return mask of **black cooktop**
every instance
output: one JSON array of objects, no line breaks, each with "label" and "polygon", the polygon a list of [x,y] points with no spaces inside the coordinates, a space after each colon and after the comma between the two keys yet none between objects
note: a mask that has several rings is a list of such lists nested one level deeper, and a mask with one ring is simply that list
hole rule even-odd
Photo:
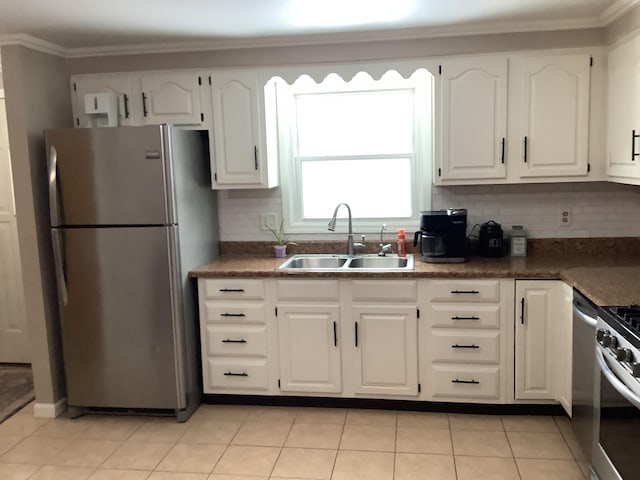
[{"label": "black cooktop", "polygon": [[599,308],[599,315],[608,325],[625,338],[635,347],[640,349],[640,305],[629,305],[627,306],[603,307]]}]

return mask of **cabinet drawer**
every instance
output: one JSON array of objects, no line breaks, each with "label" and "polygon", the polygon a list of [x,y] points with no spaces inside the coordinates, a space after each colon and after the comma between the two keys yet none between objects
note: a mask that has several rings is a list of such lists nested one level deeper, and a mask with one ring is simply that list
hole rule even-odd
[{"label": "cabinet drawer", "polygon": [[266,356],[267,350],[266,327],[262,326],[244,326],[232,327],[212,325],[206,326],[206,354],[209,356],[215,355],[228,356]]},{"label": "cabinet drawer", "polygon": [[462,302],[494,302],[499,301],[499,292],[500,280],[438,280],[432,281],[429,289],[430,293],[429,301]]},{"label": "cabinet drawer", "polygon": [[263,280],[251,279],[230,279],[224,278],[222,279],[204,279],[202,284],[203,286],[203,297],[206,299],[264,299],[265,292]]},{"label": "cabinet drawer", "polygon": [[429,387],[431,391],[427,392],[428,396],[435,399],[442,398],[492,399],[498,399],[500,396],[500,369],[495,367],[432,366],[432,381]]},{"label": "cabinet drawer", "polygon": [[451,304],[431,304],[428,313],[427,321],[429,325],[434,327],[457,328],[498,328],[500,324],[500,304],[495,304],[491,305],[473,304],[449,305]]},{"label": "cabinet drawer", "polygon": [[413,280],[382,281],[368,280],[352,280],[352,293],[353,301],[380,301],[415,302],[417,298],[417,283]]},{"label": "cabinet drawer", "polygon": [[256,323],[265,323],[266,317],[265,304],[262,302],[228,302],[206,301],[204,304],[204,322],[211,323],[239,324]]},{"label": "cabinet drawer", "polygon": [[226,389],[233,390],[237,389],[268,390],[268,381],[267,364],[266,359],[244,359],[208,358],[207,373],[209,390],[216,389]]},{"label": "cabinet drawer", "polygon": [[500,360],[500,333],[497,331],[479,331],[463,332],[447,330],[432,329],[430,333],[428,354],[431,358],[433,362],[458,363],[472,363],[499,364]]},{"label": "cabinet drawer", "polygon": [[280,280],[276,282],[277,300],[337,300],[339,297],[339,284],[337,280]]}]

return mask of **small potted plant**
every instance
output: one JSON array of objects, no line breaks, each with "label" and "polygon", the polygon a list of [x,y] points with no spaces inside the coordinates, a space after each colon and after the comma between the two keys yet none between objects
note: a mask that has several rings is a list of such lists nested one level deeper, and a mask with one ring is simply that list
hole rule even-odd
[{"label": "small potted plant", "polygon": [[267,227],[274,237],[276,241],[276,245],[274,245],[275,257],[280,258],[286,257],[286,249],[287,245],[297,245],[297,243],[287,240],[284,234],[283,226],[284,224],[284,218],[283,218],[277,231],[273,227],[267,226]]}]

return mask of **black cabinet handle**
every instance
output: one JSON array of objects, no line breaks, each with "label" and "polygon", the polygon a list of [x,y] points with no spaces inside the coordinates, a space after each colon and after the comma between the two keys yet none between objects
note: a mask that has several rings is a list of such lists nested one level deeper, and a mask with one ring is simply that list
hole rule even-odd
[{"label": "black cabinet handle", "polygon": [[219,291],[224,293],[227,292],[244,292],[245,290],[241,288],[234,289],[226,288],[221,288],[223,289],[219,289]]},{"label": "black cabinet handle", "polygon": [[521,324],[524,324],[525,306],[525,299],[524,296],[521,300],[521,313],[520,317],[521,321]]},{"label": "black cabinet handle", "polygon": [[479,294],[480,292],[476,290],[453,290],[452,289],[451,294]]},{"label": "black cabinet handle", "polygon": [[528,136],[524,136],[524,158],[523,156],[525,164],[527,161],[528,140]]},{"label": "black cabinet handle", "polygon": [[243,339],[235,340],[237,339],[226,339],[222,340],[222,343],[247,343],[247,340]]},{"label": "black cabinet handle", "polygon": [[145,93],[142,93],[143,110],[143,114],[146,118],[148,115],[147,104],[146,99],[147,101],[147,97]]},{"label": "black cabinet handle", "polygon": [[636,153],[635,149],[636,143],[636,139],[640,137],[640,134],[636,134],[636,129],[632,130],[632,156],[631,160],[635,162],[636,157],[640,155],[640,152]]},{"label": "black cabinet handle", "polygon": [[477,349],[481,348],[479,346],[474,344],[468,345],[461,345],[455,344],[450,346],[452,347],[450,348],[459,349]]},{"label": "black cabinet handle", "polygon": [[240,373],[229,372],[225,372],[224,375],[225,376],[233,376],[246,377],[250,376],[248,374],[244,372]]},{"label": "black cabinet handle", "polygon": [[129,118],[129,107],[128,109],[129,98],[127,94],[124,94],[123,97],[124,102],[125,118]]},{"label": "black cabinet handle", "polygon": [[258,170],[258,147],[256,146],[254,146],[254,162],[255,170]]},{"label": "black cabinet handle", "polygon": [[458,384],[480,384],[480,382],[476,380],[463,380],[455,379],[451,381],[451,383]]},{"label": "black cabinet handle", "polygon": [[223,313],[219,315],[222,317],[245,317],[245,314],[243,313]]},{"label": "black cabinet handle", "polygon": [[358,347],[358,322],[355,322],[355,347]]},{"label": "black cabinet handle", "polygon": [[504,164],[505,162],[505,140],[504,136],[501,140],[501,163]]},{"label": "black cabinet handle", "polygon": [[333,323],[333,329],[334,343],[334,347],[337,346],[337,325],[335,321]]},{"label": "black cabinet handle", "polygon": [[474,316],[455,316],[451,317],[451,320],[471,320],[475,321],[480,320],[480,317]]}]

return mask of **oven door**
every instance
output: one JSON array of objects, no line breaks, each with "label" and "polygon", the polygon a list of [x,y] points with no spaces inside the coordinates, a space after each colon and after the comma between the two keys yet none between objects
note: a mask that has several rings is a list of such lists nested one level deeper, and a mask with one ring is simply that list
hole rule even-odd
[{"label": "oven door", "polygon": [[640,380],[631,375],[627,368],[618,362],[612,352],[596,344],[596,359],[600,372],[599,403],[599,426],[598,441],[594,448],[593,457],[593,467],[598,480],[627,480],[636,478],[640,469],[640,457],[637,446],[640,440]]}]

